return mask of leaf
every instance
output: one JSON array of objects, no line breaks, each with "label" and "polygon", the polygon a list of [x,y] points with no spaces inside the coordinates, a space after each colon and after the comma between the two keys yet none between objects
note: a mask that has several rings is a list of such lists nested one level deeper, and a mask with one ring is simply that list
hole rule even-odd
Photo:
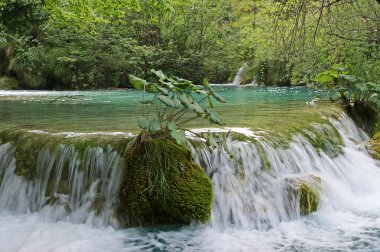
[{"label": "leaf", "polygon": [[217,94],[212,90],[210,90],[212,96],[221,103],[226,103],[226,102],[222,97]]},{"label": "leaf", "polygon": [[214,108],[214,105],[212,101],[210,96],[206,97],[208,98],[209,107],[212,108]]},{"label": "leaf", "polygon": [[191,104],[189,108],[191,110],[197,113],[198,114],[203,114],[205,113],[205,109],[200,106],[199,103],[195,102],[196,103]]},{"label": "leaf", "polygon": [[135,89],[140,90],[144,90],[145,88],[145,87],[149,85],[147,81],[139,78],[133,75],[129,75],[129,80]]},{"label": "leaf", "polygon": [[193,101],[192,97],[187,94],[182,94],[178,96],[178,97],[182,105],[186,108],[192,111],[197,113],[198,114],[203,114],[205,113],[205,109],[200,106],[199,103]]},{"label": "leaf", "polygon": [[144,118],[139,118],[137,121],[139,127],[144,130],[149,130],[150,122],[147,118],[143,117]]},{"label": "leaf", "polygon": [[170,82],[165,81],[161,80],[159,80],[160,83],[170,89],[174,89],[174,85]]},{"label": "leaf", "polygon": [[207,115],[210,122],[218,125],[224,125],[224,123],[223,123],[219,114],[216,110],[212,109],[207,109],[206,112],[207,110]]},{"label": "leaf", "polygon": [[184,131],[182,130],[178,130],[174,132],[171,132],[171,135],[176,141],[179,145],[183,145],[186,141],[186,136]]},{"label": "leaf", "polygon": [[171,137],[176,140],[176,141],[179,145],[183,145],[186,140],[186,136],[184,131],[182,130],[177,130],[177,126],[175,122],[172,121],[168,123],[168,128],[170,132]]},{"label": "leaf", "polygon": [[357,77],[352,75],[340,74],[339,77],[349,82],[353,83],[359,81],[359,77],[358,79]]},{"label": "leaf", "polygon": [[195,90],[196,93],[203,95],[208,95],[208,92],[204,90],[200,89]]},{"label": "leaf", "polygon": [[162,123],[161,122],[158,118],[154,118],[153,120],[149,120],[148,118],[144,117],[138,119],[138,125],[141,129],[146,130],[150,132],[156,132],[160,130],[161,130],[162,126],[161,128]]},{"label": "leaf", "polygon": [[148,84],[148,86],[146,86],[145,91],[149,93],[158,93],[158,91],[157,87],[153,84]]},{"label": "leaf", "polygon": [[147,81],[137,77],[133,75],[129,75],[129,79],[134,88],[138,90],[143,90],[150,93],[155,93],[157,92],[157,88],[152,84],[149,84]]},{"label": "leaf", "polygon": [[371,92],[377,93],[380,92],[380,84],[372,82],[368,82],[366,83],[370,88]]},{"label": "leaf", "polygon": [[160,95],[158,95],[157,98],[159,100],[165,104],[166,106],[174,108],[178,108],[182,107],[180,101],[178,99],[174,98],[170,98],[166,96]]},{"label": "leaf", "polygon": [[177,129],[176,123],[174,121],[170,121],[168,124],[168,129],[171,131],[176,131]]},{"label": "leaf", "polygon": [[152,132],[156,132],[160,130],[161,130],[162,126],[161,128],[162,123],[161,122],[158,118],[154,118],[151,122],[150,124],[149,131]]},{"label": "leaf", "polygon": [[163,80],[167,78],[164,73],[160,70],[156,71],[155,69],[151,69],[152,74],[153,73],[158,77],[159,77],[160,80]]},{"label": "leaf", "polygon": [[187,83],[179,83],[175,85],[175,87],[182,90],[191,89],[191,85]]},{"label": "leaf", "polygon": [[183,94],[178,95],[178,97],[180,101],[187,109],[188,106],[186,105],[193,103],[193,98],[187,94],[181,93]]},{"label": "leaf", "polygon": [[196,87],[191,81],[183,79],[176,77],[172,77],[174,78],[169,78],[169,79],[174,86],[182,91],[188,90],[195,91],[197,89]]},{"label": "leaf", "polygon": [[162,94],[167,95],[169,94],[169,91],[166,89],[155,84],[154,85],[157,89],[157,90],[161,92]]},{"label": "leaf", "polygon": [[367,84],[365,83],[357,83],[359,84],[355,84],[355,88],[356,88],[362,92],[370,91],[369,90],[369,88]]},{"label": "leaf", "polygon": [[207,79],[205,77],[202,81],[202,85],[205,86],[209,86],[209,83]]}]

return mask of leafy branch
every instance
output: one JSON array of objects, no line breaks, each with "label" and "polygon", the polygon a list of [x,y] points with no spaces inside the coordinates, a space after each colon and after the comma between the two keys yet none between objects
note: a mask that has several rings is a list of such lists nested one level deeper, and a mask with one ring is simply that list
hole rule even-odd
[{"label": "leafy branch", "polygon": [[[161,70],[157,71],[153,69],[151,71],[155,76],[157,81],[153,83],[137,77],[133,75],[129,75],[129,79],[134,88],[144,91],[143,96],[143,100],[139,102],[142,104],[142,116],[138,118],[138,126],[143,130],[151,134],[161,133],[170,135],[179,144],[183,144],[186,140],[184,126],[190,122],[199,118],[207,120],[212,124],[216,124],[222,126],[224,124],[219,114],[215,109],[214,102],[225,103],[225,100],[215,92],[205,79],[201,85],[194,85],[191,81],[173,76],[167,76]],[[148,92],[154,95],[146,99],[144,93]]]}]

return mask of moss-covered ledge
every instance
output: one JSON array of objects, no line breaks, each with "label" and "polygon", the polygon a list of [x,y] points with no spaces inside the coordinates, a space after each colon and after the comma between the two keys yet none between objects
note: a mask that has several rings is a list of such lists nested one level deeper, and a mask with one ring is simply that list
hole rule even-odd
[{"label": "moss-covered ledge", "polygon": [[[66,146],[74,149],[79,163],[85,162],[87,148],[100,148],[104,149],[112,147],[124,160],[123,164],[124,170],[120,173],[125,183],[118,189],[120,202],[116,207],[120,220],[128,220],[120,225],[126,227],[142,225],[165,224],[185,224],[193,221],[206,222],[210,219],[213,196],[211,180],[200,166],[193,161],[192,155],[189,149],[177,144],[172,138],[148,137],[132,137],[126,134],[74,134],[52,133],[40,131],[31,131],[20,129],[11,129],[0,133],[0,144],[11,143],[14,147],[14,156],[16,163],[15,174],[33,183],[41,174],[38,168],[38,156],[41,151],[47,151],[53,155],[58,152],[61,145]],[[59,193],[66,194],[70,192],[69,188],[68,164],[65,164],[59,184]],[[53,181],[49,179],[45,197],[50,197],[47,204],[56,204],[56,198],[52,197]]]},{"label": "moss-covered ledge", "polygon": [[15,171],[16,175],[25,177],[26,179],[30,180],[34,178],[36,174],[38,153],[42,150],[46,150],[52,153],[57,152],[60,145],[73,146],[81,159],[82,159],[87,148],[92,147],[99,147],[104,149],[110,146],[120,154],[124,153],[127,146],[132,139],[132,137],[128,135],[104,134],[71,134],[55,133],[51,133],[43,131],[32,131],[21,129],[10,129],[0,133],[0,142],[5,143],[11,143],[16,149],[15,153],[16,167]]}]

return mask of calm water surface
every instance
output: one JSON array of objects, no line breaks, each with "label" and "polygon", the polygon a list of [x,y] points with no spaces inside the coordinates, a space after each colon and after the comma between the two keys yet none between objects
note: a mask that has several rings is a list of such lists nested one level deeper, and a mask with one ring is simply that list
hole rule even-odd
[{"label": "calm water surface", "polygon": [[[112,131],[137,132],[136,119],[141,113],[141,107],[139,103],[143,93],[132,90],[118,90],[116,91],[51,91],[0,91],[0,130],[12,127],[20,127],[30,129],[38,129],[52,131],[75,131],[79,132]],[[283,88],[257,87],[220,87],[215,88],[227,102],[226,104],[218,104],[217,108],[228,127],[245,127],[271,129],[289,128],[298,126],[305,121],[316,120],[321,111],[331,108],[331,104],[320,102],[318,106],[306,105],[306,101],[310,100],[323,92],[303,87]],[[199,120],[187,126],[192,128],[211,127],[208,122]]]}]

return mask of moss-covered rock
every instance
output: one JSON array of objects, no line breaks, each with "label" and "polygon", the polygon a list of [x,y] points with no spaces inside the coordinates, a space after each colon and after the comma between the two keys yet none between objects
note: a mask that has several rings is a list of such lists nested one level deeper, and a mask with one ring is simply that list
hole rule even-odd
[{"label": "moss-covered rock", "polygon": [[210,179],[199,165],[193,162],[191,153],[187,148],[180,146],[170,139],[151,138],[151,137],[146,138],[138,136],[134,145],[127,153],[127,173],[122,194],[124,198],[124,206],[129,216],[138,221],[138,225],[148,225],[162,223],[188,223],[193,220],[196,221],[205,222],[209,220],[211,212],[212,198],[212,185]]},{"label": "moss-covered rock", "polygon": [[299,185],[300,203],[300,211],[301,215],[308,215],[316,211],[317,211],[319,204],[319,194],[317,190],[310,185],[306,183],[302,183]]},{"label": "moss-covered rock", "polygon": [[288,179],[289,185],[290,185],[289,190],[290,194],[291,194],[290,198],[293,198],[294,195],[299,202],[299,208],[300,214],[305,216],[317,211],[319,206],[320,200],[320,195],[319,195],[321,180],[319,177],[313,176],[309,176],[304,178],[298,178]]}]

